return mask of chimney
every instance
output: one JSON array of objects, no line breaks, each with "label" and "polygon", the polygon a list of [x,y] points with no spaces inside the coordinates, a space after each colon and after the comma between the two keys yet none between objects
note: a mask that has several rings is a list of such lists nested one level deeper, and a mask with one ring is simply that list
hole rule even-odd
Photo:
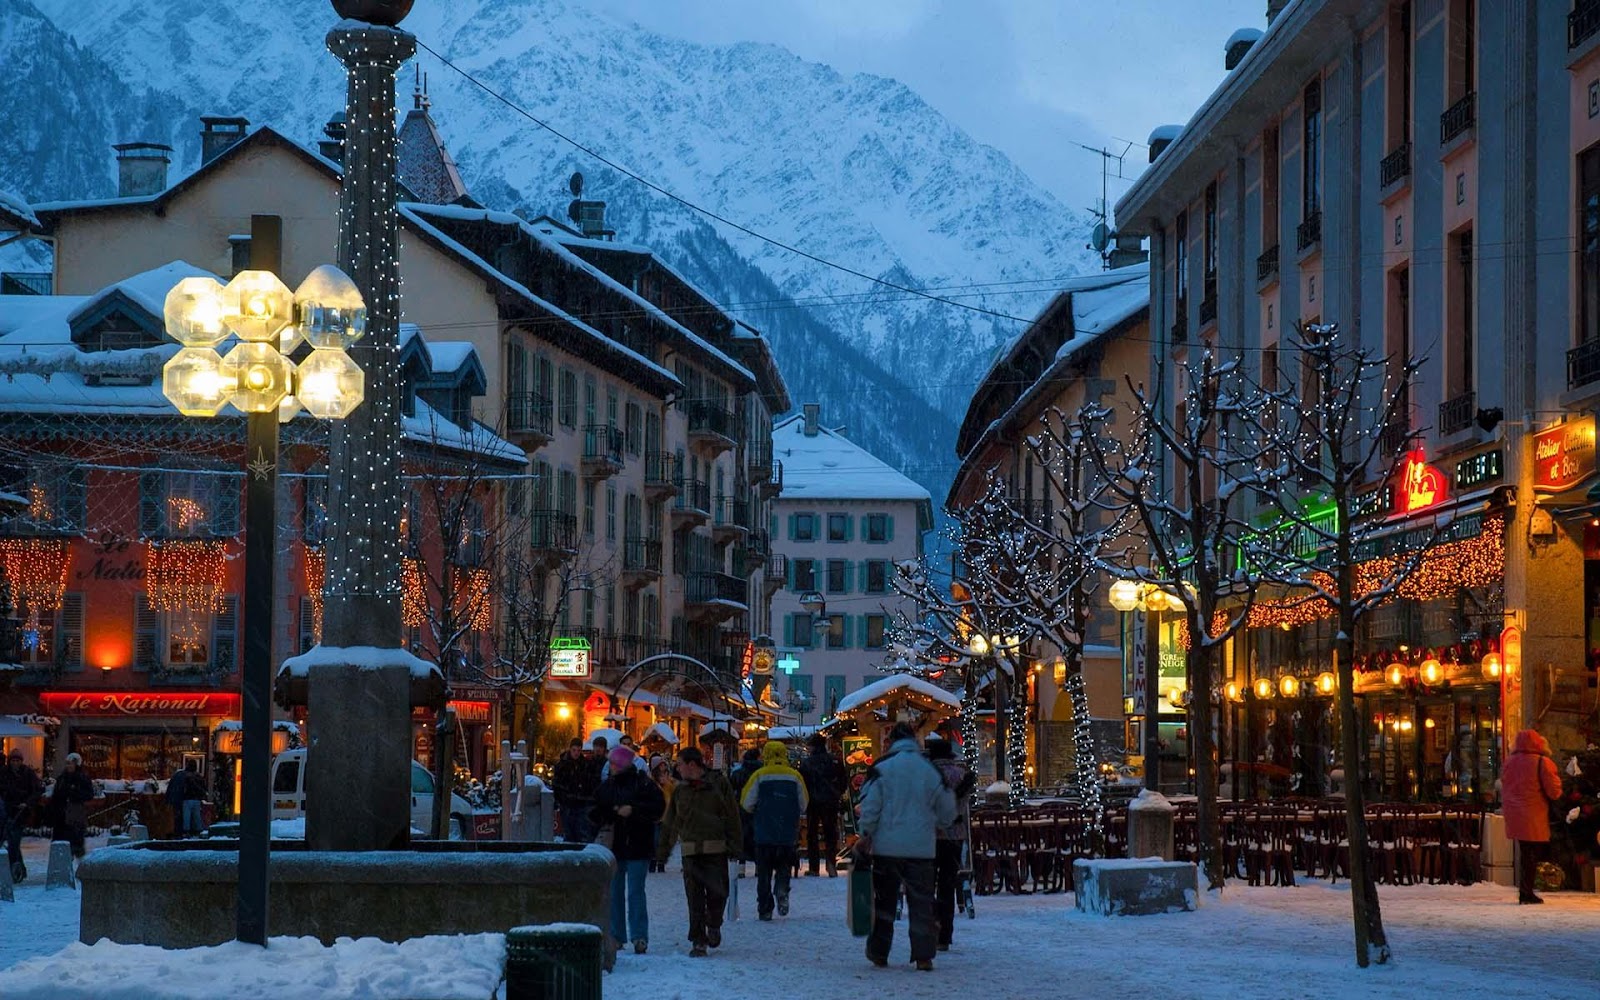
[{"label": "chimney", "polygon": [[1228,39],[1225,48],[1225,70],[1232,71],[1244,58],[1253,45],[1261,38],[1262,34],[1261,30],[1250,28],[1240,28],[1233,32]]},{"label": "chimney", "polygon": [[1161,125],[1152,130],[1148,137],[1149,157],[1149,162],[1154,163],[1163,150],[1181,135],[1183,126],[1179,125]]},{"label": "chimney", "polygon": [[159,143],[133,142],[113,145],[117,157],[118,175],[118,197],[134,197],[156,194],[166,189],[168,171],[173,147]]},{"label": "chimney", "polygon": [[342,165],[342,161],[346,131],[346,117],[344,111],[340,111],[328,120],[323,129],[326,138],[318,142],[319,153],[326,159]]},{"label": "chimney", "polygon": [[202,130],[202,166],[207,164],[246,136],[249,123],[247,118],[239,117],[214,116],[201,116]]},{"label": "chimney", "polygon": [[803,407],[803,434],[808,437],[816,437],[819,431],[820,403],[805,403]]},{"label": "chimney", "polygon": [[616,231],[606,228],[605,221],[606,201],[583,199],[584,178],[581,173],[575,172],[568,181],[573,198],[568,207],[568,215],[586,238],[611,240]]},{"label": "chimney", "polygon": [[1268,0],[1266,14],[1267,21],[1270,26],[1277,17],[1289,4],[1290,0]]}]

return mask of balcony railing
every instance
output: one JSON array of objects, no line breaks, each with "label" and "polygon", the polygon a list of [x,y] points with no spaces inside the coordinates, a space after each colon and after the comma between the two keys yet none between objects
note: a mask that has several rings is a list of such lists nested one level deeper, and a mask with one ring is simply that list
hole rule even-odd
[{"label": "balcony railing", "polygon": [[662,569],[662,543],[660,539],[640,536],[628,536],[624,542],[624,570],[629,572],[648,573],[660,573]]},{"label": "balcony railing", "polygon": [[1576,388],[1600,380],[1600,340],[1591,340],[1567,351],[1567,381],[1569,388]]},{"label": "balcony railing", "polygon": [[1188,320],[1187,299],[1186,295],[1180,295],[1175,299],[1174,322],[1170,330],[1172,344],[1181,344],[1187,342]]},{"label": "balcony railing", "polygon": [[647,489],[671,489],[677,479],[682,477],[677,465],[676,458],[673,454],[659,451],[648,451],[645,455],[645,485]]},{"label": "balcony railing", "polygon": [[1380,160],[1380,187],[1385,188],[1411,174],[1411,158],[1412,148],[1410,142],[1404,142]]},{"label": "balcony railing", "polygon": [[783,488],[783,465],[781,461],[773,460],[769,472],[764,481],[760,482],[758,485],[764,495],[769,496],[775,495],[781,492]]},{"label": "balcony railing", "polygon": [[740,528],[749,529],[749,504],[747,500],[728,496],[718,496],[716,500],[713,523],[715,527]]},{"label": "balcony railing", "polygon": [[785,553],[773,552],[768,559],[765,574],[768,583],[775,583],[781,586],[785,584],[788,576],[788,557]]},{"label": "balcony railing", "polygon": [[1275,244],[1263,252],[1257,259],[1257,277],[1259,283],[1279,273],[1279,262],[1280,250],[1279,245]]},{"label": "balcony railing", "polygon": [[1218,303],[1214,292],[1201,300],[1199,307],[1198,321],[1202,327],[1215,321],[1217,317]]},{"label": "balcony railing", "polygon": [[1398,454],[1405,449],[1410,439],[1410,431],[1406,421],[1402,420],[1391,421],[1381,432],[1380,446],[1384,453],[1391,455]]},{"label": "balcony railing", "polygon": [[530,513],[531,546],[537,550],[564,552],[574,551],[576,547],[577,529],[577,516],[557,510],[535,510]]},{"label": "balcony railing", "polygon": [[1475,402],[1475,392],[1470,391],[1440,404],[1438,417],[1440,433],[1447,436],[1461,432],[1471,426],[1476,411]]},{"label": "balcony railing", "polygon": [[708,484],[702,480],[679,478],[674,483],[677,493],[673,508],[682,511],[693,511],[709,515],[711,510],[711,504]]},{"label": "balcony railing", "polygon": [[1568,16],[1568,39],[1569,49],[1576,48],[1600,30],[1600,0],[1580,0]]},{"label": "balcony railing", "polygon": [[747,603],[747,582],[744,578],[720,572],[696,572],[690,574],[687,581],[686,598],[687,603],[702,604],[717,602],[745,607]]},{"label": "balcony railing", "polygon": [[548,438],[553,434],[553,406],[551,400],[533,391],[508,395],[506,407],[507,430],[514,434],[535,434]]},{"label": "balcony railing", "polygon": [[583,460],[593,462],[602,462],[618,465],[622,465],[624,452],[624,435],[622,429],[606,424],[595,424],[584,427],[584,445]]},{"label": "balcony railing", "polygon": [[714,434],[731,439],[735,437],[735,420],[732,412],[711,402],[690,402],[687,407],[689,420],[688,429],[691,434]]},{"label": "balcony railing", "polygon": [[764,478],[769,474],[773,461],[773,451],[769,440],[765,445],[753,444],[747,450],[747,465],[751,479],[756,480]]},{"label": "balcony railing", "polygon": [[1476,92],[1471,92],[1455,103],[1440,116],[1441,144],[1447,143],[1476,124],[1475,107]]},{"label": "balcony railing", "polygon": [[1322,234],[1322,213],[1318,211],[1310,214],[1297,228],[1297,250],[1302,251],[1321,242]]}]

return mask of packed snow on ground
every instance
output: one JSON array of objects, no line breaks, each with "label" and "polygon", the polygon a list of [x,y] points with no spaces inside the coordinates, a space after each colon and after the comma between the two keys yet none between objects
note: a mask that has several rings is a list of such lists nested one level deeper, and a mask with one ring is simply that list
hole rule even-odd
[{"label": "packed snow on ground", "polygon": [[[756,997],[766,1000],[855,1000],[877,996],[983,996],[985,1000],[1126,996],[1131,989],[1167,1000],[1284,1000],[1491,996],[1499,1000],[1544,1000],[1594,997],[1600,977],[1600,895],[1573,892],[1547,894],[1544,907],[1517,907],[1514,889],[1494,885],[1380,887],[1383,915],[1396,956],[1388,967],[1354,967],[1347,883],[1305,882],[1296,887],[1249,887],[1231,883],[1221,899],[1206,893],[1197,912],[1143,917],[1098,917],[1075,912],[1070,894],[978,897],[976,919],[959,918],[953,951],[939,954],[931,975],[910,969],[904,921],[897,924],[890,967],[877,970],[864,960],[862,939],[850,937],[844,921],[846,878],[795,878],[790,915],[768,923],[756,921],[754,879],[737,880],[741,919],[725,924],[723,945],[707,958],[689,958],[681,877],[675,860],[667,873],[648,876],[649,953],[623,952],[605,983],[605,995],[656,1000]],[[77,892],[43,889],[46,844],[28,840],[30,879],[17,889],[16,903],[0,903],[0,997],[270,997],[491,996],[490,988],[461,993],[498,954],[497,936],[423,940],[397,948],[359,940],[335,955],[303,941],[276,942],[265,954],[242,946],[181,953],[117,946],[77,946]]]}]

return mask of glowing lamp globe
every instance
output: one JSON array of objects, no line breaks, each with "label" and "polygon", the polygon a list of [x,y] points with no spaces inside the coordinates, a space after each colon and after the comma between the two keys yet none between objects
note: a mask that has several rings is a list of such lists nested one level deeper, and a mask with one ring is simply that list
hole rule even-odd
[{"label": "glowing lamp globe", "polygon": [[272,272],[261,270],[244,270],[234,276],[223,291],[224,319],[228,327],[243,340],[254,342],[276,341],[282,330],[294,322],[294,297],[286,285]]},{"label": "glowing lamp globe", "polygon": [[1398,662],[1390,664],[1385,673],[1386,679],[1391,686],[1398,687],[1402,686],[1406,677],[1406,669],[1404,665]]},{"label": "glowing lamp globe", "polygon": [[1279,689],[1283,696],[1287,698],[1291,698],[1297,696],[1299,692],[1300,686],[1298,678],[1290,674],[1286,674],[1280,678]]},{"label": "glowing lamp globe", "polygon": [[1500,678],[1502,671],[1502,659],[1499,653],[1491,651],[1483,657],[1481,665],[1482,672],[1485,677],[1493,679]]},{"label": "glowing lamp globe", "polygon": [[224,321],[224,286],[211,276],[182,278],[168,293],[164,301],[163,315],[166,332],[186,348],[208,348],[216,346],[228,336],[228,328]]},{"label": "glowing lamp globe", "polygon": [[1157,612],[1165,610],[1167,603],[1166,594],[1157,587],[1146,587],[1142,595],[1142,603],[1146,611]]},{"label": "glowing lamp globe", "polygon": [[1240,685],[1236,682],[1228,682],[1224,687],[1224,694],[1227,700],[1231,702],[1237,702],[1241,700],[1242,696],[1242,691]]},{"label": "glowing lamp globe", "polygon": [[358,365],[342,351],[318,349],[313,351],[299,364],[296,395],[300,403],[311,416],[323,419],[341,419],[349,415],[364,399],[364,375]]},{"label": "glowing lamp globe", "polygon": [[361,293],[353,281],[339,269],[331,265],[321,265],[313,270],[295,291],[296,327],[299,334],[316,349],[347,349],[365,334],[366,308]]},{"label": "glowing lamp globe", "polygon": [[969,648],[972,654],[978,656],[984,656],[988,654],[990,647],[986,638],[981,634],[974,634],[969,643]]},{"label": "glowing lamp globe", "polygon": [[1337,678],[1335,674],[1328,671],[1324,671],[1318,675],[1315,681],[1315,685],[1318,692],[1323,695],[1330,695],[1334,693],[1337,687]]},{"label": "glowing lamp globe", "polygon": [[1108,595],[1111,606],[1119,612],[1130,612],[1139,606],[1139,587],[1135,581],[1124,579],[1119,579],[1110,586]]},{"label": "glowing lamp globe", "polygon": [[164,366],[162,384],[163,394],[186,416],[210,417],[217,415],[228,401],[233,392],[233,385],[223,373],[223,359],[211,347],[186,347],[177,352]]},{"label": "glowing lamp globe", "polygon": [[1272,699],[1275,688],[1270,678],[1263,677],[1257,679],[1254,683],[1254,691],[1257,697],[1261,699]]},{"label": "glowing lamp globe", "polygon": [[1439,660],[1431,657],[1423,661],[1420,667],[1420,676],[1424,682],[1431,685],[1438,683],[1442,676],[1442,666]]},{"label": "glowing lamp globe", "polygon": [[272,343],[248,342],[236,345],[223,360],[222,372],[234,388],[229,400],[236,409],[246,413],[263,413],[277,410],[283,397],[290,392],[294,371],[294,364],[281,354]]}]

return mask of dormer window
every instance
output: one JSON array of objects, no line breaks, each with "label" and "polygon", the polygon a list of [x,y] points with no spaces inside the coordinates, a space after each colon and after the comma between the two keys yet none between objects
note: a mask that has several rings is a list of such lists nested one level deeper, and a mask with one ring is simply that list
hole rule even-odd
[{"label": "dormer window", "polygon": [[[159,347],[164,341],[161,317],[151,315],[120,291],[114,291],[97,300],[69,319],[71,340],[85,353],[94,354]],[[85,376],[85,384],[92,386],[144,386],[152,383],[149,373],[129,374],[102,372]]]}]

